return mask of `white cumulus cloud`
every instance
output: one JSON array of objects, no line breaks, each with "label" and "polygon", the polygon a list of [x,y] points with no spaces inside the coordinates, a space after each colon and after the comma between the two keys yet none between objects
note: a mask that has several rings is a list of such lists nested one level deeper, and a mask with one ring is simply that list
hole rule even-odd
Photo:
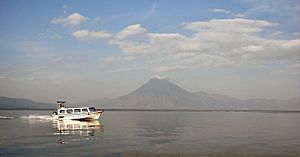
[{"label": "white cumulus cloud", "polygon": [[140,24],[129,25],[118,32],[114,34],[110,34],[105,31],[79,30],[72,35],[78,39],[98,39],[109,38],[109,43],[118,47],[124,53],[119,56],[110,56],[98,59],[99,63],[128,63],[134,61],[142,61],[145,67],[156,72],[163,73],[171,71],[184,70],[190,70],[207,67],[211,68],[216,67],[252,67],[265,66],[279,62],[284,62],[290,65],[295,65],[295,62],[299,63],[300,57],[300,39],[283,39],[279,37],[283,32],[274,36],[274,28],[280,24],[264,20],[260,20],[237,18],[232,19],[212,19],[208,21],[197,21],[184,23],[182,29],[190,32],[189,35],[176,32],[170,33],[156,33],[150,32]]},{"label": "white cumulus cloud", "polygon": [[147,32],[148,31],[139,24],[134,24],[136,25],[131,25],[125,28],[116,35],[116,38],[121,40],[126,39],[133,37],[136,37],[145,35]]},{"label": "white cumulus cloud", "polygon": [[77,26],[83,23],[87,20],[89,19],[78,13],[73,13],[67,16],[60,17],[56,17],[51,20],[51,23],[60,24],[64,25],[65,26]]},{"label": "white cumulus cloud", "polygon": [[112,36],[111,34],[106,32],[107,31],[100,31],[84,30],[80,30],[73,32],[73,34],[72,35],[76,38],[82,40],[95,39],[99,39],[108,38]]}]

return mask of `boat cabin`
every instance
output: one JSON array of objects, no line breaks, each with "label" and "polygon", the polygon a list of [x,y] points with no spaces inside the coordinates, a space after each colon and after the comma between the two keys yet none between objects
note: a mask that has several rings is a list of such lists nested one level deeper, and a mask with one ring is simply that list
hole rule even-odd
[{"label": "boat cabin", "polygon": [[58,109],[58,114],[78,114],[85,113],[94,112],[97,110],[93,107],[80,107],[78,108],[62,108]]},{"label": "boat cabin", "polygon": [[58,100],[57,103],[57,112],[53,113],[56,114],[78,114],[85,113],[96,112],[97,110],[93,107],[85,107],[71,108],[67,108],[66,105],[66,101],[62,100]]}]

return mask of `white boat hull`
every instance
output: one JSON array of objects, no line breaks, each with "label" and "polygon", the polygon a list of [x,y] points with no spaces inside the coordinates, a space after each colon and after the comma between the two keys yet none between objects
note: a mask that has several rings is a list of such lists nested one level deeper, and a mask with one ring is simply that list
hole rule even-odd
[{"label": "white boat hull", "polygon": [[99,118],[103,112],[101,111],[97,111],[95,112],[84,113],[74,114],[52,114],[53,118],[57,120],[95,120],[99,119]]}]

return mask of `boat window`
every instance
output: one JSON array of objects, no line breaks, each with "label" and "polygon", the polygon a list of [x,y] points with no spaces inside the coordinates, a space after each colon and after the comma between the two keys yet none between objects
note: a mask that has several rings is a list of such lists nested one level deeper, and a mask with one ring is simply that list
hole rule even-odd
[{"label": "boat window", "polygon": [[74,113],[80,113],[82,111],[79,109],[74,109]]},{"label": "boat window", "polygon": [[93,107],[90,107],[89,110],[91,112],[95,111],[97,110]]},{"label": "boat window", "polygon": [[88,112],[87,108],[85,108],[83,109],[82,110],[83,113]]},{"label": "boat window", "polygon": [[73,113],[73,109],[68,109],[67,112],[69,114]]},{"label": "boat window", "polygon": [[65,112],[65,110],[60,110],[59,113],[64,114]]}]

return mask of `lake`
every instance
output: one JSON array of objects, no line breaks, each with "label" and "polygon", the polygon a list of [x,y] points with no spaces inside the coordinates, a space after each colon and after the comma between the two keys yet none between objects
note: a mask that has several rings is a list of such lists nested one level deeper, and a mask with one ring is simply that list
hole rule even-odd
[{"label": "lake", "polygon": [[259,112],[208,111],[204,112],[180,111],[105,111],[102,117],[97,121],[88,122],[72,121],[53,121],[50,115],[51,111],[33,110],[22,110],[14,111],[0,110],[0,156],[91,156],[114,157],[126,157],[161,156],[165,157],[172,156],[178,157],[193,156],[197,157],[206,156],[218,157],[251,156],[289,156],[291,157],[300,156],[300,113],[276,112],[265,113]]}]

